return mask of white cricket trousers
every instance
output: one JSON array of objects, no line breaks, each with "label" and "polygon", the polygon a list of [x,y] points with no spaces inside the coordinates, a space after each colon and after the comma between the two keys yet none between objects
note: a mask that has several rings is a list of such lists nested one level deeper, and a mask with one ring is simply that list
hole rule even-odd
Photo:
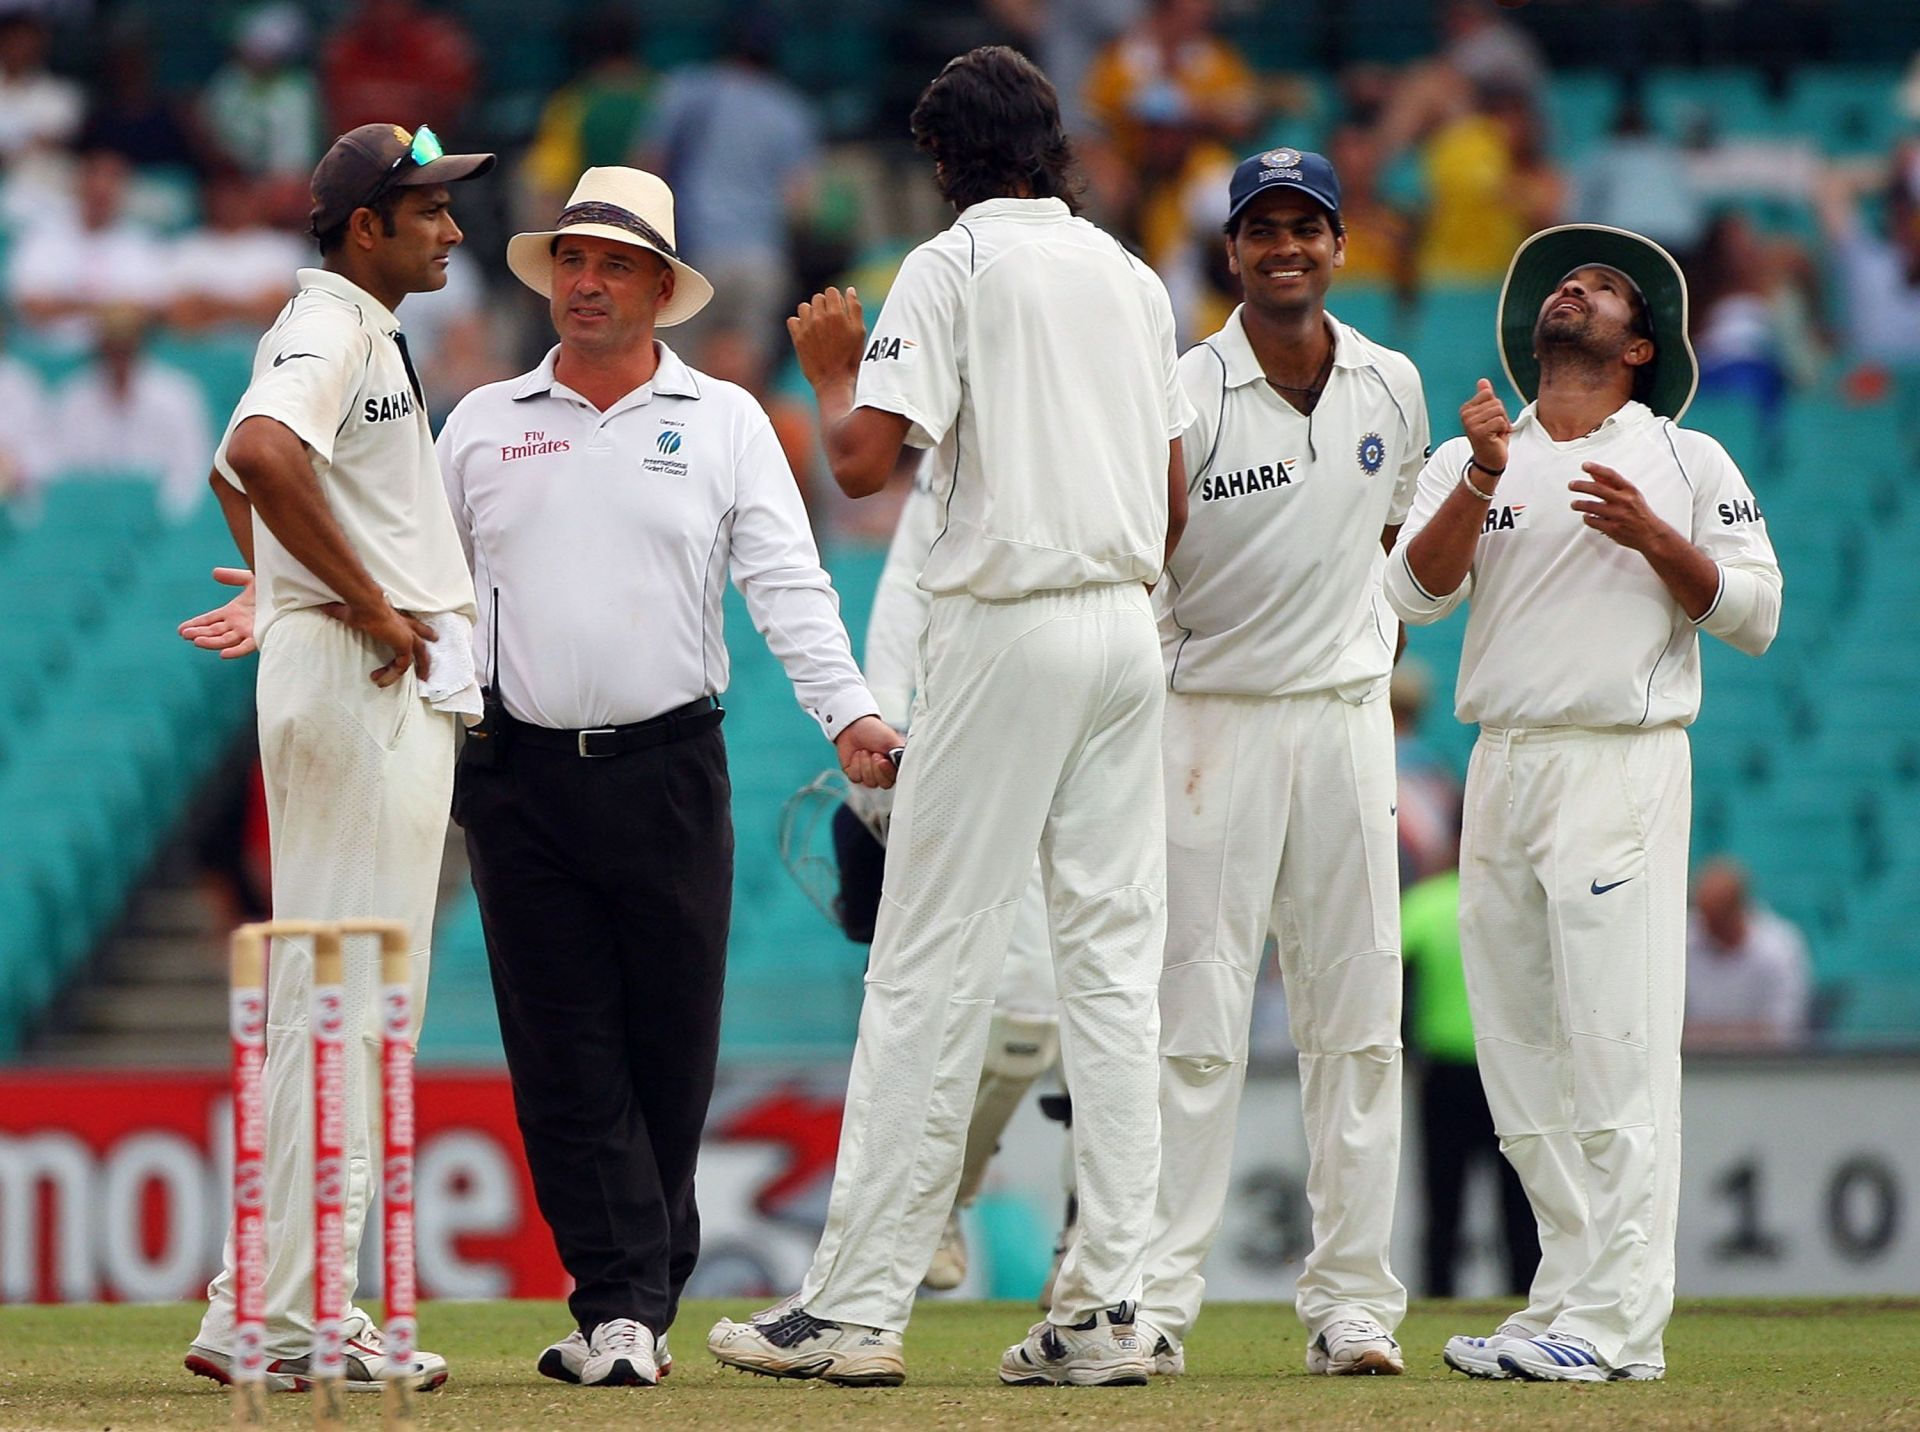
[{"label": "white cricket trousers", "polygon": [[[258,725],[269,818],[273,914],[282,919],[400,918],[411,926],[415,1029],[424,1010],[432,924],[451,796],[455,719],[422,701],[413,672],[383,691],[368,678],[388,657],[367,638],[314,609],[277,617],[262,648],[257,685]],[[310,942],[275,940],[270,953],[265,1091],[268,1109],[266,1343],[269,1359],[308,1354],[313,1330],[312,1063],[308,1016],[311,969]],[[347,1029],[360,1032],[360,1058],[349,1057],[346,1083],[349,1175],[345,1225],[346,1296],[354,1296],[360,1240],[374,1194],[380,1151],[378,962],[370,939],[348,940],[345,985]],[[234,1245],[229,1227],[222,1270],[211,1285],[199,1342],[222,1351],[231,1347]]]},{"label": "white cricket trousers", "polygon": [[1504,1154],[1520,1175],[1538,1224],[1543,1257],[1519,1324],[1585,1338],[1609,1364],[1665,1366],[1662,1337],[1673,1303],[1680,1164],[1680,1041],[1684,1003],[1686,897],[1691,798],[1690,748],[1683,728],[1645,730],[1564,728],[1483,730],[1470,759],[1461,865],[1462,951],[1480,1071]]},{"label": "white cricket trousers", "polygon": [[1168,932],[1161,988],[1162,1167],[1142,1314],[1177,1345],[1190,1333],[1204,1298],[1202,1264],[1221,1227],[1230,1187],[1238,1112],[1245,1079],[1255,983],[1269,934],[1276,943],[1300,1074],[1313,1244],[1296,1284],[1296,1312],[1312,1334],[1345,1317],[1370,1316],[1391,1331],[1405,1315],[1406,1293],[1388,1259],[1400,1159],[1402,1001],[1393,732],[1385,694],[1357,705],[1330,693],[1277,697],[1175,693],[1168,697],[1164,744],[1168,837]]},{"label": "white cricket trousers", "polygon": [[812,1313],[834,1320],[902,1331],[954,1200],[990,1022],[1017,910],[1039,852],[1051,921],[1065,1073],[1075,1096],[1073,1133],[1081,1229],[1057,1282],[1052,1318],[1065,1324],[1139,1295],[1158,1161],[1156,988],[1165,923],[1165,836],[1158,754],[1163,690],[1157,635],[1145,589],[1129,583],[1083,587],[991,603],[956,594],[934,598],[924,639],[925,669],[893,816],[882,895],[826,1228],[800,1297]]}]

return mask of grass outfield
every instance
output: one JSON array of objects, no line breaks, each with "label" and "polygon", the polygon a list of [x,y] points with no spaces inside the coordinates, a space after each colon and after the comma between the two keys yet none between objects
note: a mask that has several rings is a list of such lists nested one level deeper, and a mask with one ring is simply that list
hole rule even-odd
[{"label": "grass outfield", "polygon": [[[453,1377],[445,1388],[418,1400],[426,1429],[701,1427],[726,1429],[1093,1426],[1113,1428],[1374,1428],[1571,1429],[1602,1425],[1634,1428],[1920,1428],[1920,1300],[1743,1300],[1684,1303],[1669,1332],[1670,1378],[1659,1384],[1553,1385],[1471,1381],[1443,1369],[1438,1351],[1447,1334],[1490,1329],[1510,1304],[1417,1304],[1401,1331],[1410,1369],[1401,1379],[1329,1379],[1303,1373],[1303,1334],[1288,1307],[1225,1303],[1209,1309],[1189,1347],[1190,1375],[1135,1389],[1027,1389],[997,1385],[997,1356],[1035,1316],[1024,1305],[928,1302],[919,1312],[907,1340],[908,1384],[898,1389],[850,1390],[721,1371],[704,1350],[703,1333],[717,1315],[750,1311],[745,1305],[689,1304],[674,1335],[678,1356],[674,1374],[659,1390],[569,1388],[540,1378],[531,1366],[542,1346],[567,1328],[563,1308],[547,1303],[436,1304],[423,1311],[424,1342],[450,1359]],[[17,1307],[0,1309],[0,1428],[17,1429],[215,1428],[230,1416],[225,1392],[184,1372],[179,1360],[198,1319],[196,1309],[176,1307]],[[274,1425],[309,1426],[307,1399],[289,1394],[272,1399]],[[379,1399],[355,1396],[348,1407],[355,1425],[378,1426]]]}]

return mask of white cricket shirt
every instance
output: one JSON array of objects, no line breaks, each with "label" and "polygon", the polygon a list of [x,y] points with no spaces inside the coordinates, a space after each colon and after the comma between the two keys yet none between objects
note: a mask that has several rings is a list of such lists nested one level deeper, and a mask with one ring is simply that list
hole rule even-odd
[{"label": "white cricket shirt", "polygon": [[1325,388],[1311,416],[1300,413],[1267,381],[1236,308],[1221,331],[1181,357],[1178,374],[1199,418],[1183,437],[1189,489],[1188,525],[1154,597],[1170,686],[1176,692],[1277,696],[1332,691],[1358,701],[1382,685],[1391,672],[1398,623],[1381,595],[1382,529],[1404,520],[1427,452],[1428,422],[1420,379],[1411,361],[1332,318],[1333,360]]},{"label": "white cricket shirt", "polygon": [[930,593],[967,592],[986,601],[1096,583],[1153,580],[1161,569],[1167,528],[1166,477],[1169,444],[1193,419],[1175,374],[1174,321],[1166,290],[1156,275],[1101,229],[1072,216],[1061,200],[1002,198],[970,206],[952,227],[907,255],[877,320],[860,370],[855,403],[905,416],[910,445],[937,448],[936,493],[943,523],[920,583]]},{"label": "white cricket shirt", "polygon": [[929,451],[916,468],[913,485],[902,506],[870,608],[865,637],[863,670],[883,718],[898,729],[905,730],[918,686],[921,638],[927,626],[932,597],[918,583],[929,553],[941,530],[941,509],[931,487],[937,456]]},{"label": "white cricket shirt", "polygon": [[787,672],[800,701],[830,738],[877,708],[854,663],[832,586],[819,560],[797,485],[765,414],[745,389],[691,370],[663,344],[654,379],[602,412],[554,377],[557,348],[531,373],[474,390],[450,414],[439,441],[447,492],[473,567],[481,611],[474,642],[479,668],[515,718],[554,729],[581,729],[640,722],[726,688],[730,672],[720,604],[729,569],[759,630]]},{"label": "white cricket shirt", "polygon": [[[235,409],[213,459],[220,474],[244,492],[244,484],[227,461],[227,444],[235,427],[251,416],[271,417],[292,430],[305,444],[332,514],[369,574],[400,610],[426,615],[450,612],[473,616],[473,589],[441,483],[429,420],[398,345],[399,320],[359,286],[325,269],[301,269],[298,290],[257,346],[251,383]],[[256,515],[253,522],[258,613],[255,636],[263,638],[279,613],[341,599],[287,551]]]},{"label": "white cricket shirt", "polygon": [[[1753,655],[1765,650],[1778,628],[1782,581],[1760,508],[1740,471],[1719,443],[1629,402],[1587,436],[1563,443],[1549,437],[1530,404],[1513,424],[1508,466],[1487,514],[1469,575],[1453,594],[1432,594],[1421,588],[1407,564],[1407,549],[1458,482],[1472,452],[1466,437],[1451,439],[1436,452],[1421,476],[1415,502],[1387,565],[1385,589],[1392,606],[1410,623],[1431,623],[1471,599],[1456,692],[1458,719],[1493,727],[1651,727],[1695,720],[1701,695],[1698,629]],[[1654,512],[1707,554],[1720,567],[1721,589],[1704,619],[1694,624],[1641,555],[1587,526],[1570,503],[1586,498],[1567,489],[1588,460],[1610,466],[1638,488]]]}]

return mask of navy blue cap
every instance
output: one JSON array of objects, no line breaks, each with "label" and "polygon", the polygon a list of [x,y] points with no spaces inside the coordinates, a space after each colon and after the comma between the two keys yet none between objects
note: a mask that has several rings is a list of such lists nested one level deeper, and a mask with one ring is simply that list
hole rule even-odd
[{"label": "navy blue cap", "polygon": [[1235,169],[1230,183],[1228,225],[1232,225],[1244,208],[1262,194],[1275,189],[1291,189],[1305,194],[1325,208],[1338,224],[1340,211],[1340,185],[1332,163],[1321,154],[1282,147],[1267,150],[1243,160]]}]

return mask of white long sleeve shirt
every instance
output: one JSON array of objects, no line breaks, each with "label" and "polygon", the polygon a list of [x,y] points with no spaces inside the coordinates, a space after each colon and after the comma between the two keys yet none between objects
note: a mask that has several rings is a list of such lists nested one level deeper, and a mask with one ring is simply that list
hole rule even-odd
[{"label": "white long sleeve shirt", "polygon": [[878,708],[855,666],[830,579],[821,567],[798,488],[765,414],[745,390],[690,369],[661,343],[654,379],[602,411],[555,379],[556,349],[529,375],[475,389],[450,415],[437,445],[448,496],[475,578],[481,616],[474,641],[483,679],[497,689],[509,715],[557,730],[595,728],[645,720],[727,688],[730,667],[722,629],[722,594],[729,571],[746,600],[754,624],[785,669],[800,702],[829,738]]},{"label": "white long sleeve shirt", "polygon": [[[1408,567],[1407,550],[1460,480],[1472,453],[1467,438],[1454,438],[1437,450],[1421,475],[1415,501],[1386,567],[1385,590],[1391,606],[1409,623],[1428,624],[1471,602],[1455,697],[1458,719],[1496,728],[1563,726],[1603,728],[1690,724],[1699,712],[1701,689],[1698,631],[1706,631],[1749,655],[1764,652],[1779,628],[1782,580],[1760,508],[1739,469],[1718,442],[1629,402],[1587,436],[1564,443],[1551,439],[1529,404],[1514,422],[1507,469],[1489,509],[1468,577],[1451,593],[1426,592]],[[1592,461],[1612,467],[1640,490],[1654,512],[1709,556],[1721,571],[1718,596],[1699,623],[1692,621],[1642,556],[1586,526],[1567,484],[1587,477],[1580,465]]]}]

